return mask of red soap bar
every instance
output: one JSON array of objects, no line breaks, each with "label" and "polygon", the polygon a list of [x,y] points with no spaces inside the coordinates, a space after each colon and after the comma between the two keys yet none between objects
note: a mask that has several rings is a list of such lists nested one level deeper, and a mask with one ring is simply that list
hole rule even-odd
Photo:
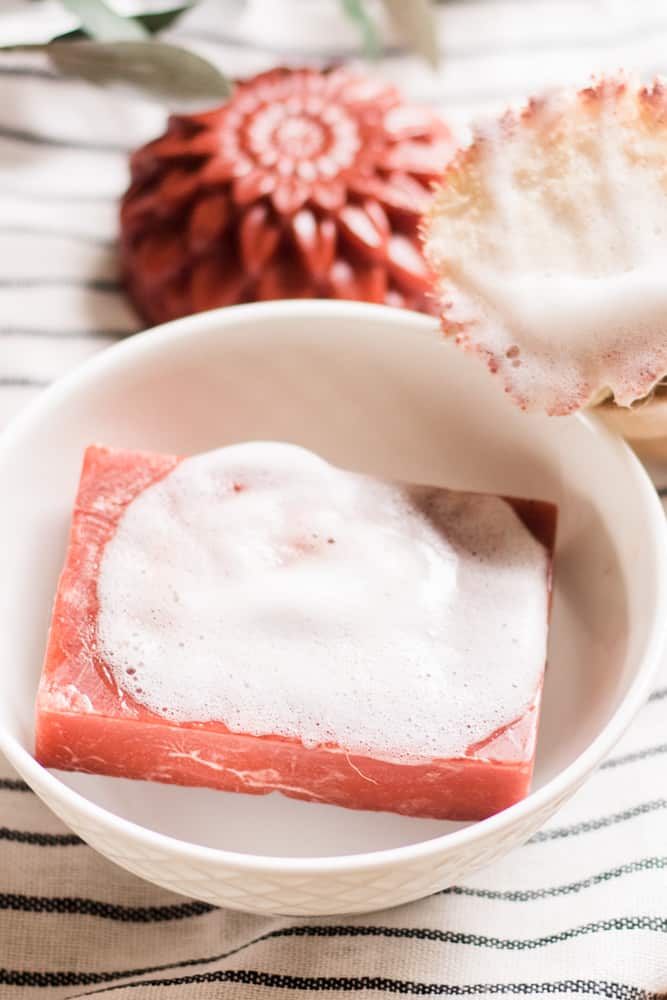
[{"label": "red soap bar", "polygon": [[[351,754],[338,744],[307,748],[295,738],[238,734],[219,722],[173,722],[153,713],[118,686],[110,669],[97,652],[98,570],[104,549],[126,508],[142,491],[168,474],[181,461],[177,457],[119,451],[90,446],[86,452],[74,510],[67,560],[59,582],[37,702],[36,721],[36,757],[42,765],[60,769],[257,794],[279,791],[290,797],[350,807],[453,820],[478,820],[520,801],[527,793],[534,764],[540,692],[525,714],[456,758],[405,763]],[[555,537],[556,507],[539,501],[509,500],[524,523],[551,555]]]}]

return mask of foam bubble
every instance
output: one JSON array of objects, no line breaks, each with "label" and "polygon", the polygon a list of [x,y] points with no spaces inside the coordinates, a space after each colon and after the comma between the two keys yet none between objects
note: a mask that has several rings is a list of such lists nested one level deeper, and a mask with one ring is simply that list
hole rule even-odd
[{"label": "foam bubble", "polygon": [[643,92],[635,80],[603,80],[594,91],[556,93],[534,103],[522,117],[507,116],[481,133],[472,152],[462,159],[461,173],[447,178],[428,226],[426,251],[438,273],[445,327],[492,361],[512,396],[526,408],[542,408],[551,413],[567,413],[611,390],[617,403],[626,406],[647,393],[667,369],[667,345],[664,335],[667,293],[663,270],[667,236],[667,134],[663,91]]},{"label": "foam bubble", "polygon": [[286,444],[248,443],[187,459],[129,505],[103,555],[98,583],[98,643],[117,683],[153,712],[174,721],[221,721],[233,731],[296,737],[309,746],[334,742],[348,751],[393,758],[453,757],[521,715],[533,700],[544,667],[547,625],[546,554],[506,502],[498,498],[390,484],[343,471],[302,449]]}]

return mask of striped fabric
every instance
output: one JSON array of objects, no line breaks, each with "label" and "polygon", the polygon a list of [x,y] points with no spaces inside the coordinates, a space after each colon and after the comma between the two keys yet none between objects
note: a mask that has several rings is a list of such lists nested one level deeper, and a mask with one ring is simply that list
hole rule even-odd
[{"label": "striped fabric", "polygon": [[[0,998],[67,998],[105,994],[121,1000],[248,998],[399,994],[450,997],[524,996],[601,997],[641,1000],[667,995],[667,667],[628,736],[568,806],[526,846],[474,878],[419,903],[367,917],[306,920],[239,915],[169,894],[116,868],[72,836],[0,759]],[[0,64],[0,426],[70,367],[139,327],[119,288],[115,247],[117,197],[127,183],[126,151],[158,133],[165,111],[147,101],[58,79],[44,62],[24,54],[4,54]],[[463,136],[469,120],[560,80],[583,81],[591,70],[635,66],[648,75],[667,68],[667,5],[640,0],[469,0],[440,6],[443,69],[436,75],[389,41],[388,55],[377,68],[415,98],[433,102]],[[244,75],[280,62],[315,62],[356,55],[356,35],[340,17],[338,0],[206,0],[172,33],[217,59],[230,75]],[[5,0],[0,6],[0,41],[40,37],[70,23],[55,0],[33,3]],[[276,18],[278,4],[291,8]]]}]

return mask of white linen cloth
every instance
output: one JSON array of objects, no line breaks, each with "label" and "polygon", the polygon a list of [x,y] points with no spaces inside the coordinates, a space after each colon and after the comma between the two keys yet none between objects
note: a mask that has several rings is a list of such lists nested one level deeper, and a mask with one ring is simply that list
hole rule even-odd
[{"label": "white linen cloth", "polygon": [[[378,915],[309,920],[244,916],[176,896],[126,874],[68,835],[64,827],[0,760],[0,998],[68,998],[106,991],[117,1000],[179,998],[266,1000],[273,996],[416,994],[430,996],[591,996],[638,1000],[667,995],[667,665],[647,703],[621,745],[575,797],[533,841],[464,883],[420,902]],[[147,100],[58,78],[40,58],[0,53],[0,427],[54,379],[140,325],[119,287],[115,247],[117,200],[127,182],[127,151],[160,133],[165,110]],[[439,11],[443,66],[436,74],[394,45],[374,69],[399,84],[409,97],[432,102],[462,135],[469,120],[562,80],[583,82],[594,69],[637,68],[648,77],[667,68],[667,4],[616,0],[474,0],[441,4]],[[279,63],[319,62],[358,54],[356,31],[341,19],[337,0],[206,0],[169,33],[216,59],[231,76],[247,75]],[[54,0],[33,3],[5,0],[0,6],[0,42],[44,36],[52,25],[66,31],[71,22]],[[276,17],[281,3],[293,9]]]}]

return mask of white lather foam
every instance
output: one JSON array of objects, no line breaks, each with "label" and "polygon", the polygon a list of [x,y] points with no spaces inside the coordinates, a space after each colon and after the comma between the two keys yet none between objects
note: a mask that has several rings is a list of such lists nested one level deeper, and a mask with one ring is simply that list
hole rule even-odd
[{"label": "white lather foam", "polygon": [[517,718],[532,702],[544,667],[547,623],[546,553],[503,499],[393,485],[340,470],[307,451],[287,444],[247,443],[189,458],[130,504],[105,550],[99,576],[98,644],[119,685],[149,709],[175,721],[223,721],[232,731],[297,737],[309,746],[332,741],[349,751],[393,758],[450,757]]},{"label": "white lather foam", "polygon": [[594,94],[555,93],[535,103],[520,120],[508,125],[507,117],[478,131],[474,154],[462,154],[460,171],[446,177],[427,225],[426,252],[439,275],[439,287],[447,330],[493,359],[510,394],[526,408],[566,414],[611,390],[617,403],[626,406],[645,395],[667,371],[667,286],[663,268],[667,247],[667,129],[663,91],[643,96],[636,79],[603,82]]}]

